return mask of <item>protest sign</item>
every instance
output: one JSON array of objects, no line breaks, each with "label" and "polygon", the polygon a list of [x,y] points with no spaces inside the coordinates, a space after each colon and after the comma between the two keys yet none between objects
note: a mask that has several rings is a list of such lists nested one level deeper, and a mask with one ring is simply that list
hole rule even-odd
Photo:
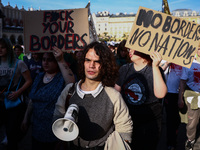
[{"label": "protest sign", "polygon": [[26,52],[51,52],[53,46],[56,46],[64,51],[64,52],[74,50],[82,50],[89,42],[89,36],[88,13],[88,8],[79,8],[81,9],[59,10],[34,11],[25,11],[23,15],[24,17],[24,36],[25,46]]},{"label": "protest sign", "polygon": [[180,18],[169,15],[143,7],[139,7],[134,23],[127,41],[125,46],[132,49],[142,52],[146,54],[150,54],[154,51],[158,51],[162,55],[163,59],[185,67],[190,68],[195,55],[198,48],[198,44],[200,40],[200,24],[196,24],[195,22],[191,22],[184,20]]}]

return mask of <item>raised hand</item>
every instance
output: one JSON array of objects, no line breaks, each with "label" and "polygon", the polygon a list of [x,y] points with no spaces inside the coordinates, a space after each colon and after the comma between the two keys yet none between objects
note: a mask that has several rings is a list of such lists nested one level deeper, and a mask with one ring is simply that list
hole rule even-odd
[{"label": "raised hand", "polygon": [[63,55],[63,54],[62,50],[55,46],[53,48],[53,52],[54,56],[58,62],[63,61],[64,60]]},{"label": "raised hand", "polygon": [[152,63],[152,67],[158,67],[162,59],[162,57],[159,53],[155,51],[156,52],[153,52],[150,56],[153,61]]}]

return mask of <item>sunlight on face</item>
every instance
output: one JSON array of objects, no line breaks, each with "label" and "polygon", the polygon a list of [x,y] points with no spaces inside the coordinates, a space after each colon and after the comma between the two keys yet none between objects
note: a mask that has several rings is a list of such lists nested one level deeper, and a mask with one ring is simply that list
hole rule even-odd
[{"label": "sunlight on face", "polygon": [[87,53],[85,57],[84,67],[85,69],[85,73],[86,79],[93,80],[99,79],[98,78],[100,71],[101,65],[100,67],[99,57],[96,53],[94,49],[90,49]]},{"label": "sunlight on face", "polygon": [[136,62],[142,60],[142,58],[141,57],[137,55],[137,51],[136,51],[132,49],[129,51],[129,56],[132,62]]}]

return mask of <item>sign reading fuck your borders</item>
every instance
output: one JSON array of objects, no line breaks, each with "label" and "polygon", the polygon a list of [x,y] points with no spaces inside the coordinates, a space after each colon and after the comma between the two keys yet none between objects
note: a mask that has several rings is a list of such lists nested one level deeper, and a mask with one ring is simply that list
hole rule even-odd
[{"label": "sign reading fuck your borders", "polygon": [[59,10],[34,11],[26,11],[23,13],[24,21],[24,36],[25,46],[26,52],[48,52],[52,51],[52,46],[56,46],[64,51],[82,50],[89,42],[89,35],[88,12],[88,8],[79,8],[81,9]]},{"label": "sign reading fuck your borders", "polygon": [[200,39],[200,24],[193,22],[187,21],[180,18],[169,15],[143,7],[139,7],[134,23],[127,41],[126,43],[126,47],[142,52],[146,54],[150,54],[154,51],[158,52],[162,55],[163,59],[185,67],[190,68],[197,50]]}]

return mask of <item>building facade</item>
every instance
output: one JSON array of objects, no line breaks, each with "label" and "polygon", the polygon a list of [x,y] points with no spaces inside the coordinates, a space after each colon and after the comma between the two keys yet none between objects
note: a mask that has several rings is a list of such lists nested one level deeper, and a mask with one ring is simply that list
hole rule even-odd
[{"label": "building facade", "polygon": [[196,22],[198,24],[200,24],[200,16],[198,12],[196,11],[194,11],[190,9],[177,9],[173,11],[172,10],[172,15],[178,17],[179,17],[185,20]]},{"label": "building facade", "polygon": [[[9,39],[13,45],[17,44],[24,45],[24,41],[23,24],[23,12],[26,11],[23,6],[21,7],[23,8],[19,9],[16,4],[15,7],[12,7],[8,1],[8,3],[5,7],[0,0],[0,37],[5,37]],[[97,40],[98,40],[98,37],[96,33],[95,27],[93,23],[93,19],[91,14],[90,11],[90,2],[89,2],[86,7],[89,8],[88,15],[89,26],[90,36],[90,41]],[[27,10],[28,11],[34,11],[34,9],[32,7]],[[41,10],[39,7],[39,11]]]},{"label": "building facade", "polygon": [[104,12],[99,12],[96,14],[93,13],[93,15],[96,31],[99,37],[104,37],[109,39],[107,40],[120,40],[123,38],[129,37],[128,36],[132,26],[135,19],[135,14],[131,13],[130,14],[124,13],[111,14],[107,11],[102,11]]},{"label": "building facade", "polygon": [[[20,10],[16,4],[15,7],[12,7],[8,1],[8,3],[5,7],[0,0],[0,37],[5,37],[9,39],[13,45],[18,44],[23,45],[24,43],[23,26],[23,12],[26,11],[22,5],[22,7]],[[29,11],[33,11],[33,9],[32,7],[27,10]]]},{"label": "building facade", "polygon": [[[91,18],[91,14],[89,14],[89,24],[94,23],[94,27],[90,24],[90,29],[92,27],[90,35],[90,38],[97,39],[96,33],[98,35],[99,39],[104,38],[105,40],[105,38],[109,41],[119,41],[128,37],[132,27],[134,21],[136,16],[136,14],[132,13],[128,14],[126,13],[122,13],[110,14],[109,11],[104,11],[100,12],[96,13],[98,14],[93,13]],[[0,37],[7,37],[11,41],[13,45],[18,44],[23,45],[24,43],[23,26],[23,11],[27,11],[22,7],[20,10],[16,4],[15,7],[10,6],[10,5],[9,1],[5,7],[0,0]],[[177,9],[173,11],[172,10],[172,15],[178,17],[182,18],[182,19],[195,22],[200,25],[200,17],[199,13],[190,9]],[[27,10],[32,12],[33,7]],[[97,31],[92,31],[95,30]]]},{"label": "building facade", "polygon": [[1,37],[5,37],[9,39],[13,45],[18,44],[24,45],[23,44],[23,24],[22,13],[26,10],[22,7],[21,9],[19,9],[16,4],[15,7],[10,6],[9,2],[7,6],[3,6],[3,5],[0,0],[0,9],[2,14],[1,19]]}]

